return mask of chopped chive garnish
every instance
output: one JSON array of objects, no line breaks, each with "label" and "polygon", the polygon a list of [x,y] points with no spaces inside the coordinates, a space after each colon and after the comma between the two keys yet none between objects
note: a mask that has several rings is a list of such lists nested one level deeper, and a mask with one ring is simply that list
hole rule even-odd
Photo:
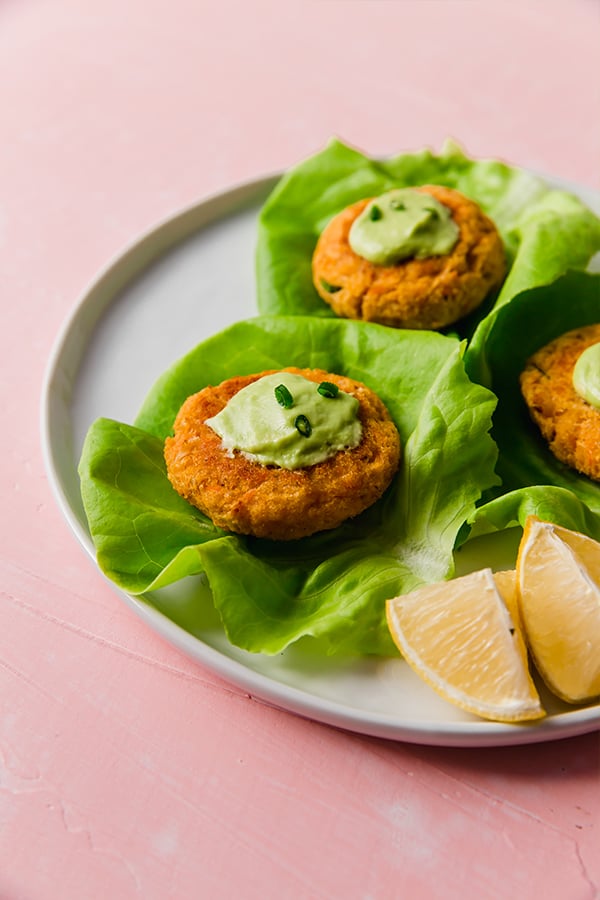
[{"label": "chopped chive garnish", "polygon": [[337,397],[339,390],[338,386],[330,382],[324,381],[319,384],[317,390],[323,397],[330,399]]},{"label": "chopped chive garnish", "polygon": [[341,286],[337,286],[330,283],[323,278],[321,278],[320,281],[321,284],[324,289],[325,290],[330,293],[335,293],[341,290]]},{"label": "chopped chive garnish", "polygon": [[277,385],[274,390],[275,397],[280,406],[284,408],[291,408],[294,402],[292,395],[289,390],[284,384]]},{"label": "chopped chive garnish", "polygon": [[296,428],[301,435],[305,437],[309,437],[312,432],[312,427],[308,419],[305,415],[301,414],[296,417],[294,424]]},{"label": "chopped chive garnish", "polygon": [[439,217],[439,213],[437,209],[430,207],[424,207],[425,211],[426,211],[430,214],[432,218],[437,218]]},{"label": "chopped chive garnish", "polygon": [[392,199],[390,202],[390,207],[397,211],[405,211],[406,207],[404,203],[400,200]]},{"label": "chopped chive garnish", "polygon": [[376,221],[382,218],[383,214],[379,206],[373,205],[370,209],[369,213],[369,217],[371,221]]}]

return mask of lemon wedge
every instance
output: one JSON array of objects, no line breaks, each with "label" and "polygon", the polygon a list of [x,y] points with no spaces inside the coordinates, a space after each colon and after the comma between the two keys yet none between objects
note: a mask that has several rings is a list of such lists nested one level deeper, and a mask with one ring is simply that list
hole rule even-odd
[{"label": "lemon wedge", "polygon": [[527,643],[537,669],[551,691],[567,702],[580,703],[600,696],[600,543],[587,536],[530,516],[526,521],[517,559],[517,597]]},{"label": "lemon wedge", "polygon": [[392,637],[405,660],[432,688],[448,701],[482,718],[506,722],[522,722],[542,718],[545,713],[529,671],[526,646],[522,634],[516,595],[515,572],[493,573],[489,567],[449,581],[425,585],[408,594],[388,600],[386,606],[387,623]]}]

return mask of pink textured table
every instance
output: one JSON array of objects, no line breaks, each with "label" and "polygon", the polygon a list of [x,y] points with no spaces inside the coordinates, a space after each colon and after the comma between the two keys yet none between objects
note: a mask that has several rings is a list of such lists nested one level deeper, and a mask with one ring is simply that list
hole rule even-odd
[{"label": "pink textured table", "polygon": [[534,898],[584,900],[600,894],[600,745],[597,733],[531,746],[477,749],[429,747],[352,734],[272,708],[197,664],[154,632],[121,601],[75,540],[54,499],[42,458],[38,424],[40,395],[46,364],[62,324],[97,271],[152,225],[206,195],[293,165],[336,135],[374,155],[433,146],[452,135],[474,156],[493,156],[598,189],[600,152],[599,5],[593,1],[403,0],[212,3],[189,0],[5,0],[0,5],[0,275],[3,329],[0,584],[0,900],[219,898]]}]

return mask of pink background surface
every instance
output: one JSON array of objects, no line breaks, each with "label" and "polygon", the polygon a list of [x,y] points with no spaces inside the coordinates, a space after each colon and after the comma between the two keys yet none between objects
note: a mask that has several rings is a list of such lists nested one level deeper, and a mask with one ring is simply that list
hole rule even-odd
[{"label": "pink background surface", "polygon": [[599,4],[593,0],[521,2],[462,0],[320,0],[213,4],[188,0],[3,0],[0,4],[0,254],[3,432],[0,561],[0,899],[101,898],[417,898],[594,898],[600,892],[600,747],[597,733],[543,745],[479,751],[420,747],[347,734],[268,707],[197,666],[161,639],[124,607],[74,540],[53,499],[41,455],[37,414],[44,371],[57,333],[76,300],[100,267],[155,222],[211,192],[294,164],[336,135],[374,155],[434,146],[453,135],[475,156],[495,156],[600,189]]}]

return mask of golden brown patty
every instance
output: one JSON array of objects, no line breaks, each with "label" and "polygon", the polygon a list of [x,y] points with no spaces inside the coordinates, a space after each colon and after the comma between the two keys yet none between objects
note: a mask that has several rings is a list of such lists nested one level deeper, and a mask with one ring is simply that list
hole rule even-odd
[{"label": "golden brown patty", "polygon": [[234,532],[277,540],[295,539],[336,527],[348,518],[355,516],[379,499],[389,484],[398,467],[401,439],[385,406],[376,394],[359,382],[320,370],[288,368],[281,370],[301,375],[317,383],[328,380],[359,400],[359,417],[362,427],[362,437],[358,446],[337,453],[323,462],[293,471],[273,466],[262,466],[236,451],[230,456],[222,447],[220,438],[204,421],[217,414],[238,391],[273,371],[232,378],[215,387],[210,386],[187,398],[176,417],[173,436],[165,441],[165,456],[169,478],[176,491],[210,518],[218,526]]},{"label": "golden brown patty", "polygon": [[[502,283],[506,267],[503,244],[495,226],[478,205],[455,190],[435,185],[427,185],[416,189],[430,194],[449,208],[461,234],[449,254],[421,259],[409,259],[392,266],[376,265],[354,253],[349,244],[349,232],[354,221],[371,200],[366,198],[346,208],[329,222],[319,238],[313,257],[313,282],[319,294],[340,317],[376,322],[393,327],[421,329],[439,329],[458,320],[476,308],[492,289]],[[339,290],[327,290],[323,282]]]},{"label": "golden brown patty", "polygon": [[600,341],[600,324],[595,324],[570,331],[543,347],[532,355],[520,377],[521,389],[531,416],[549,445],[551,451],[559,460],[596,481],[600,481],[600,412],[576,393],[572,383],[573,370],[578,358],[587,347]]}]

